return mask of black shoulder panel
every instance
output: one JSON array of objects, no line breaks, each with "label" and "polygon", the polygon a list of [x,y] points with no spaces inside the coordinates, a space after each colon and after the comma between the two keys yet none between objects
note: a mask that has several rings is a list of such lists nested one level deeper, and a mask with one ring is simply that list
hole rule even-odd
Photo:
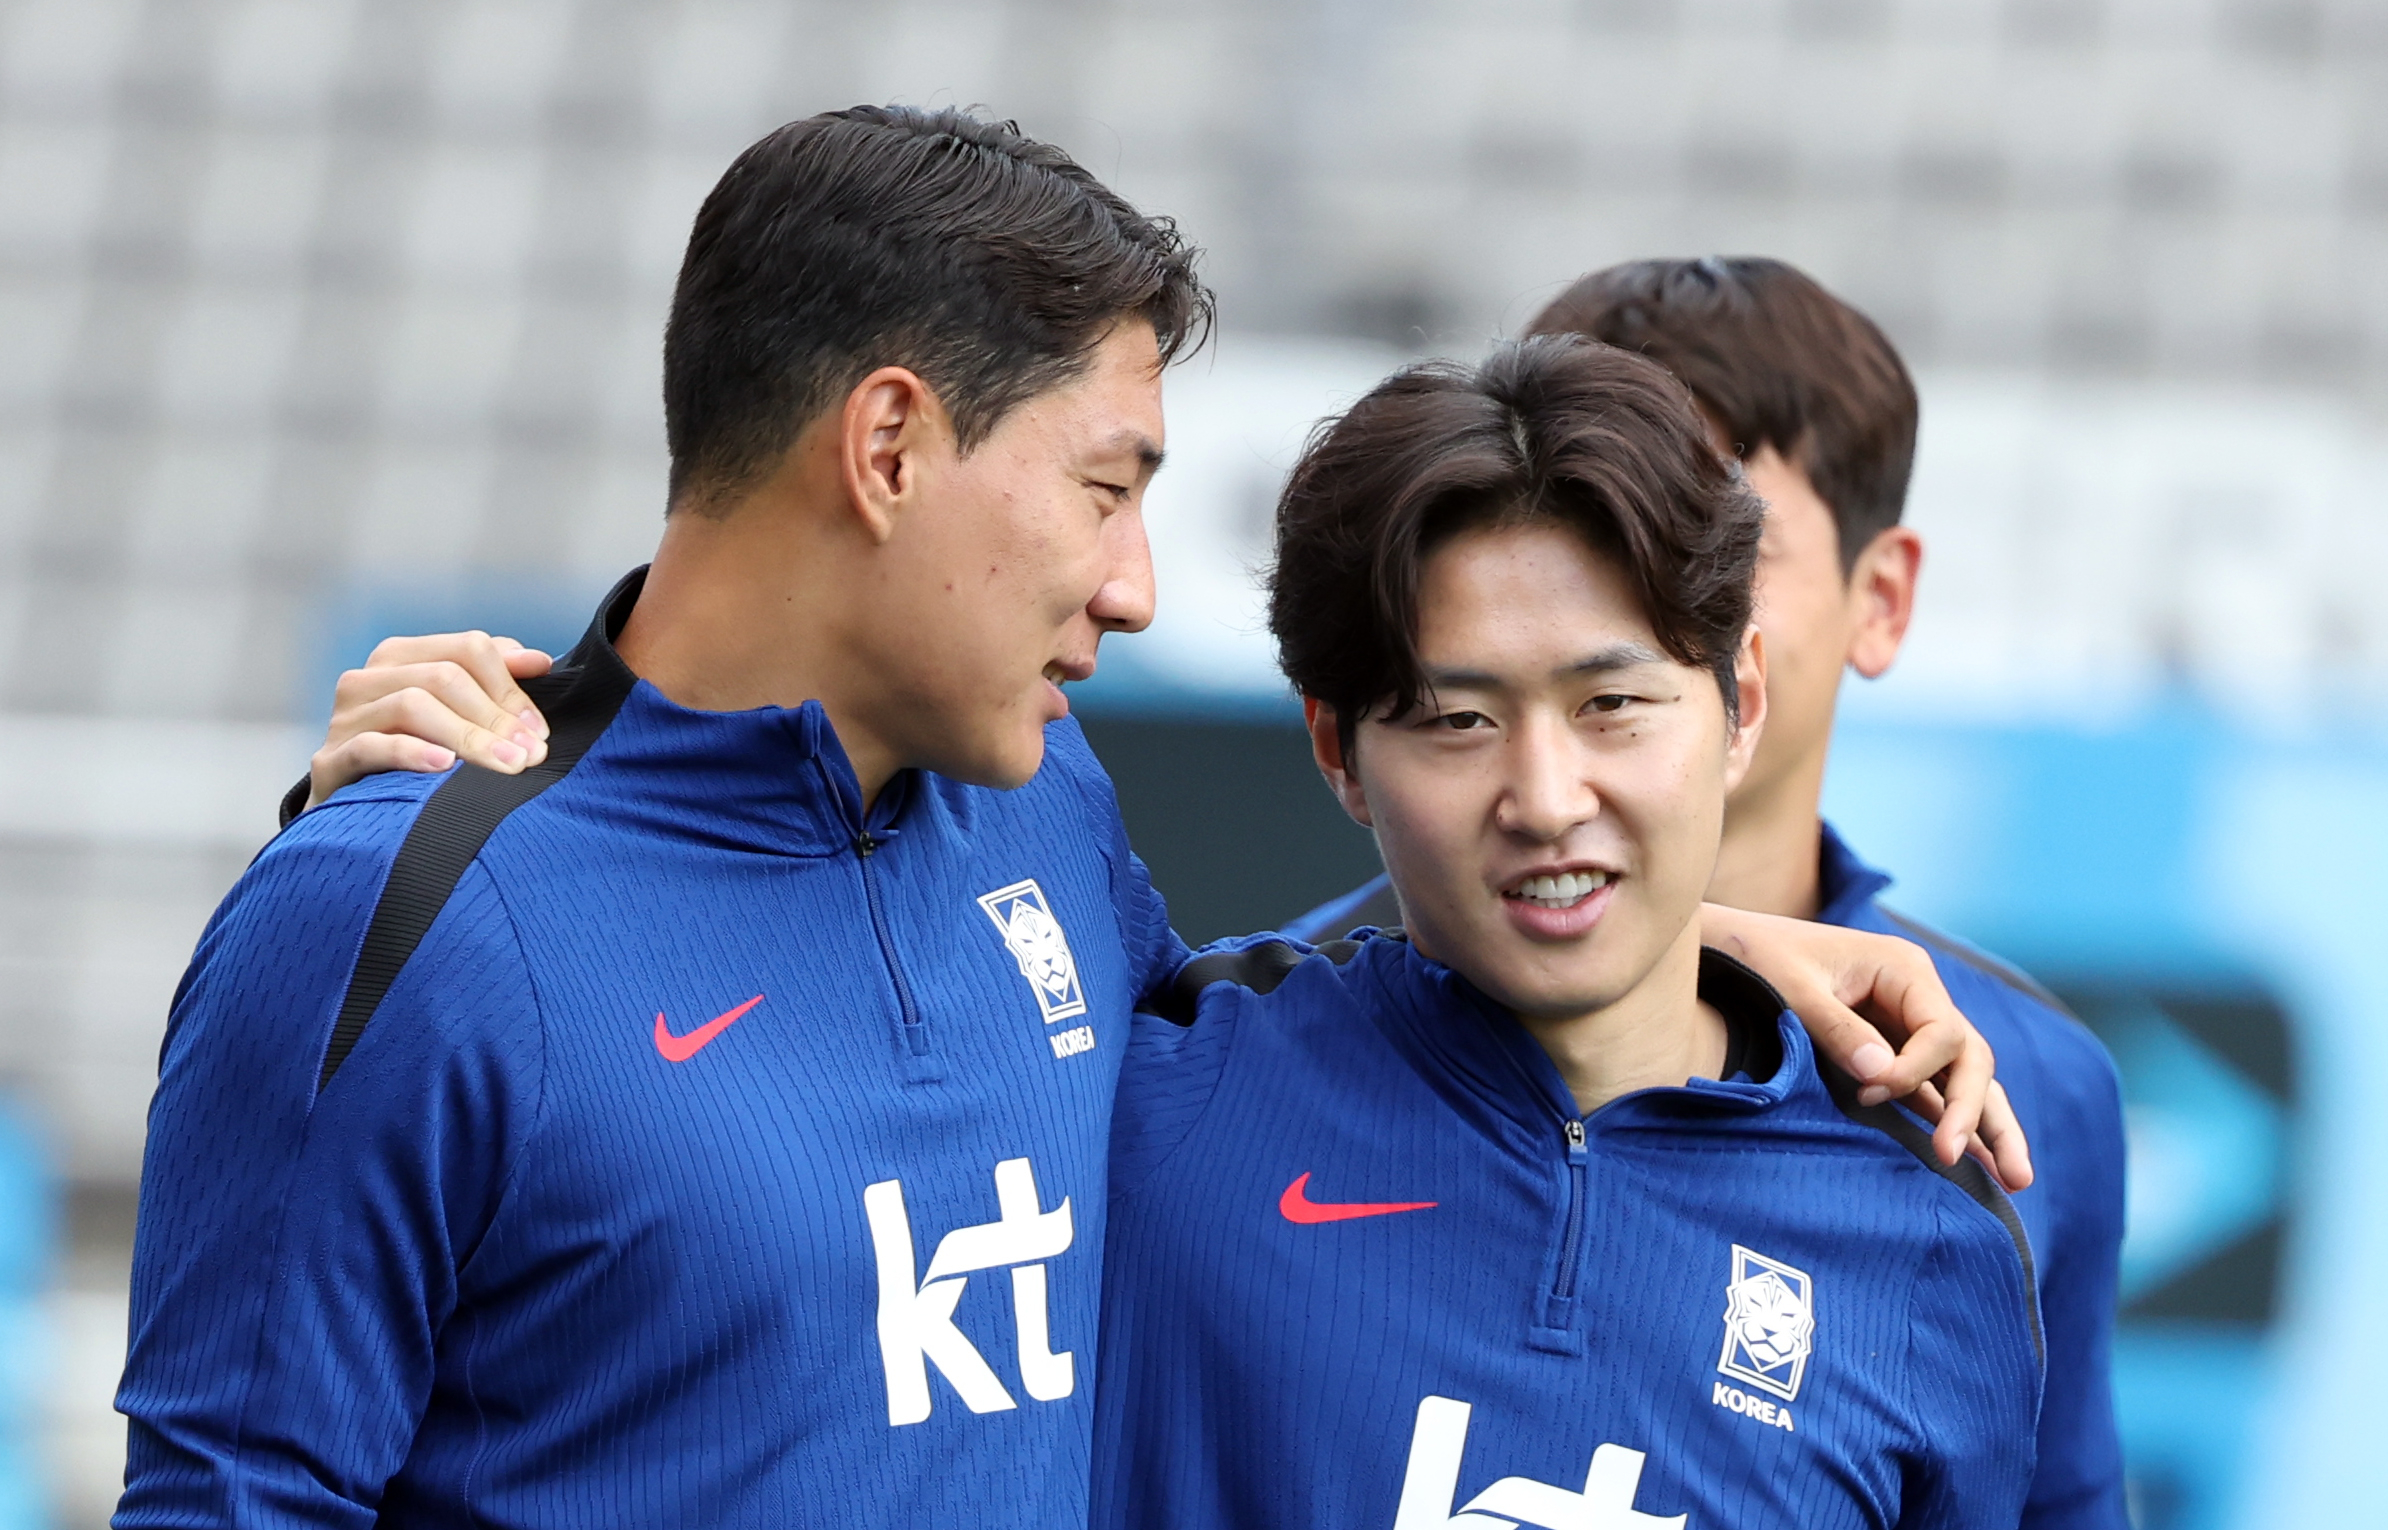
[{"label": "black shoulder panel", "polygon": [[277,830],[286,828],[307,810],[308,801],[312,793],[311,775],[302,775],[284,795],[279,804]]},{"label": "black shoulder panel", "polygon": [[[1272,991],[1309,956],[1288,940],[1271,940],[1242,950],[1217,952],[1197,956],[1182,967],[1163,992],[1147,1000],[1143,1010],[1183,1027],[1194,1024],[1201,992],[1216,983],[1231,982],[1262,995]],[[1336,940],[1317,945],[1313,951],[1340,965],[1349,962],[1361,948],[1360,941]]]},{"label": "black shoulder panel", "polygon": [[1857,1101],[1860,1084],[1819,1054],[1816,1059],[1819,1073],[1838,1109],[1851,1120],[1878,1129],[1902,1146],[1929,1170],[1955,1185],[1999,1219],[2013,1243],[2020,1260],[2026,1286],[2035,1353],[2044,1367],[2046,1358],[2038,1304],[2035,1261],[2028,1237],[2009,1199],[1979,1163],[1968,1155],[1952,1166],[1941,1163],[1933,1147],[1931,1135],[1912,1118],[1890,1103],[1863,1107]]},{"label": "black shoulder panel", "polygon": [[1941,953],[2009,987],[2060,1014],[2077,1019],[2063,1002],[2024,972],[1986,953],[1959,942],[1929,926],[1876,903],[1876,907],[1904,938]]},{"label": "black shoulder panel", "polygon": [[610,636],[635,600],[643,569],[623,581],[608,598],[588,636],[547,675],[523,683],[550,725],[548,755],[541,764],[511,776],[466,764],[428,797],[398,851],[369,923],[318,1074],[319,1095],[350,1054],[401,970],[419,945],[477,854],[506,816],[564,778],[610,724],[637,681],[611,648]]}]

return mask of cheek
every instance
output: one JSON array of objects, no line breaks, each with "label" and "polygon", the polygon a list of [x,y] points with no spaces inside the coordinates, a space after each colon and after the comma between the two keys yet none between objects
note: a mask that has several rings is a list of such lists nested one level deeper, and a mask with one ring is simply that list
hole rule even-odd
[{"label": "cheek", "polygon": [[[1663,848],[1670,863],[1683,859],[1676,847],[1714,841],[1721,829],[1724,795],[1722,780],[1726,749],[1721,727],[1713,732],[1647,726],[1640,748],[1618,761],[1603,792],[1604,806],[1630,835],[1655,850]],[[1694,867],[1704,885],[1708,869]]]},{"label": "cheek", "polygon": [[1432,889],[1465,874],[1476,836],[1472,829],[1484,816],[1475,810],[1473,787],[1446,771],[1427,772],[1416,768],[1418,762],[1385,756],[1397,754],[1395,750],[1382,750],[1369,763],[1364,788],[1383,854],[1403,867],[1406,881],[1433,896]]}]

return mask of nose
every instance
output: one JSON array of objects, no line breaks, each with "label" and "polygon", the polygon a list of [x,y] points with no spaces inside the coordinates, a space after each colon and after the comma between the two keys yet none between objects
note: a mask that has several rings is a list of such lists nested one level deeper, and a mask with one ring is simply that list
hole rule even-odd
[{"label": "nose", "polygon": [[1504,833],[1538,844],[1554,843],[1599,815],[1602,803],[1572,730],[1552,719],[1528,717],[1515,726],[1504,750],[1507,779],[1496,809],[1496,824]]},{"label": "nose", "polygon": [[1087,607],[1089,615],[1106,631],[1140,632],[1151,624],[1156,607],[1156,584],[1140,500],[1115,512],[1104,520],[1105,578]]}]

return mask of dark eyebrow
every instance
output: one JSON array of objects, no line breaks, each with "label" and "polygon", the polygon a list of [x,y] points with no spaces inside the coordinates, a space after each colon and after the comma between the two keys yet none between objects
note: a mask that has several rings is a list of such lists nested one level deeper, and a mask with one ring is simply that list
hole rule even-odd
[{"label": "dark eyebrow", "polygon": [[1163,448],[1140,432],[1126,428],[1110,437],[1097,448],[1095,455],[1106,457],[1121,453],[1130,453],[1136,457],[1142,474],[1148,477],[1159,469],[1166,457]]},{"label": "dark eyebrow", "polygon": [[1644,665],[1666,663],[1663,655],[1638,642],[1626,641],[1600,650],[1560,669],[1557,673],[1569,675],[1596,674]]},{"label": "dark eyebrow", "polygon": [[[1611,645],[1558,668],[1554,673],[1560,677],[1607,673],[1637,666],[1667,662],[1663,655],[1638,642],[1627,641]],[[1422,676],[1428,690],[1498,690],[1504,682],[1492,673],[1455,669],[1428,669]]]}]

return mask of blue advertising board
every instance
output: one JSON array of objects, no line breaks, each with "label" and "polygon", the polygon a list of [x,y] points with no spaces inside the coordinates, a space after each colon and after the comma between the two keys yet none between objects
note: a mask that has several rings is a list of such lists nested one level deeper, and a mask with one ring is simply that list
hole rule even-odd
[{"label": "blue advertising board", "polygon": [[2388,1193],[2365,1176],[2388,1136],[2368,1096],[2388,1045],[2388,995],[2371,978],[2388,856],[2388,747],[2377,736],[2225,718],[2193,703],[2154,706],[2114,728],[2024,727],[1864,718],[1843,722],[1826,795],[1826,812],[1869,857],[1902,872],[1887,901],[2017,960],[2054,988],[2109,1045],[2124,1081],[2132,1157],[2116,1383],[2140,1530],[2204,1530],[2370,1522],[2378,1508],[2357,1470],[2370,1433],[2369,1380],[2388,1362],[2388,1338],[2366,1320],[2369,1277],[2388,1238]]}]

